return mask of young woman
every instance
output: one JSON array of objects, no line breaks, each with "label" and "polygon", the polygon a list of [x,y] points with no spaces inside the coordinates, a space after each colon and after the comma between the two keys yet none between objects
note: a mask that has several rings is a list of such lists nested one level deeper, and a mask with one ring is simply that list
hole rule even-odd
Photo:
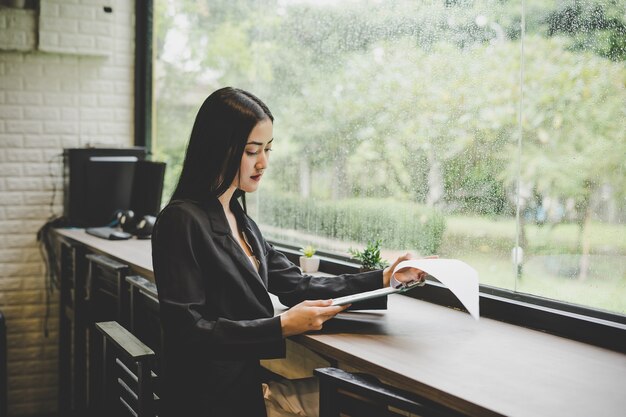
[{"label": "young woman", "polygon": [[[243,90],[228,87],[216,91],[208,97],[199,110],[192,131],[179,181],[171,201],[159,215],[153,234],[153,265],[160,303],[161,322],[164,334],[163,416],[265,416],[266,412],[261,386],[260,359],[282,357],[285,352],[284,337],[321,329],[323,323],[347,307],[331,306],[332,298],[389,286],[392,267],[409,256],[402,257],[386,270],[327,278],[303,276],[297,267],[265,241],[258,227],[237,201],[244,193],[256,191],[268,165],[273,141],[273,117],[266,105],[253,95]],[[353,305],[358,308],[381,309],[386,307],[386,298],[379,298]],[[423,280],[423,272],[412,269],[394,276],[400,281]],[[277,295],[282,303],[292,308],[275,317],[269,293]]]}]

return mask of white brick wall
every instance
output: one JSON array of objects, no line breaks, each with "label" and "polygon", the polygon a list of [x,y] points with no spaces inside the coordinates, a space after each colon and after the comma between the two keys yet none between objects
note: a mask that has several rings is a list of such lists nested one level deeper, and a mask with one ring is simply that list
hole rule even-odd
[{"label": "white brick wall", "polygon": [[2,10],[0,17],[0,49],[4,49],[26,51],[34,49],[36,42],[36,15],[34,10],[25,10],[0,7]]},{"label": "white brick wall", "polygon": [[[67,0],[40,0],[39,29],[39,49],[43,51],[75,53],[97,55],[109,55],[114,49],[115,45],[114,27],[113,22],[117,9],[116,0],[82,0],[78,2],[71,2]],[[106,12],[112,8],[112,12]]]},{"label": "white brick wall", "polygon": [[[78,33],[95,36],[94,44],[99,45],[97,37],[107,37],[106,45],[110,45],[110,56],[92,56],[89,52],[47,53],[36,51],[37,45],[26,43],[23,49],[2,45],[3,39],[12,36],[5,29],[30,31],[35,33],[33,11],[9,11],[5,8],[0,15],[0,80],[0,308],[8,319],[9,416],[18,416],[56,412],[57,381],[58,293],[54,294],[51,308],[50,337],[46,339],[43,333],[45,305],[44,269],[36,244],[35,234],[49,216],[49,204],[53,194],[53,186],[58,187],[53,210],[61,215],[61,152],[64,147],[95,146],[128,146],[132,144],[133,122],[134,2],[127,0],[115,2],[108,24],[97,21],[88,10],[101,10],[104,2],[91,0],[41,0],[41,9],[46,15],[73,20],[75,24],[59,25],[49,38],[60,42],[67,27],[69,36]],[[40,43],[45,44],[48,38],[39,38]]]}]

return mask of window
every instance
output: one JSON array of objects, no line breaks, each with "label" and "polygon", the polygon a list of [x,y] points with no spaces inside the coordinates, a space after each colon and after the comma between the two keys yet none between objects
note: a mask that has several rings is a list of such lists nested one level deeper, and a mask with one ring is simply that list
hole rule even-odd
[{"label": "window", "polygon": [[156,0],[155,5],[155,75],[156,129],[152,146],[157,157],[168,162],[166,197],[173,190],[197,108],[211,91],[228,84],[250,90],[263,99],[275,115],[275,143],[271,164],[259,193],[248,196],[249,210],[270,239],[348,256],[348,248],[361,248],[370,239],[381,239],[387,260],[411,249],[417,256],[434,254],[462,259],[477,268],[482,284],[622,314],[626,314],[626,137],[625,3],[606,0],[570,1],[518,0],[360,1],[282,0],[234,1]]}]

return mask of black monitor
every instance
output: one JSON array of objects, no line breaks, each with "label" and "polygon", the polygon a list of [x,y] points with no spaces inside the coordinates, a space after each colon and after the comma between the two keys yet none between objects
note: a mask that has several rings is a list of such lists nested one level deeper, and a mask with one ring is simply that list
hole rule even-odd
[{"label": "black monitor", "polygon": [[165,170],[166,164],[161,162],[145,161],[136,161],[135,166],[132,189],[131,193],[130,208],[134,212],[135,216],[140,216],[149,215],[156,216],[160,210]]},{"label": "black monitor", "polygon": [[145,148],[108,149],[98,148],[64,149],[64,215],[69,225],[79,227],[105,226],[113,220],[116,210],[126,210],[131,209],[141,216],[148,214],[156,216],[160,207],[165,164],[145,161],[146,153]]},{"label": "black monitor", "polygon": [[85,199],[84,204],[85,210],[82,216],[85,226],[103,226],[115,219],[115,211],[120,210],[126,210],[130,208],[133,180],[137,158],[131,156],[123,157],[118,156],[114,157],[93,157],[85,164]]}]

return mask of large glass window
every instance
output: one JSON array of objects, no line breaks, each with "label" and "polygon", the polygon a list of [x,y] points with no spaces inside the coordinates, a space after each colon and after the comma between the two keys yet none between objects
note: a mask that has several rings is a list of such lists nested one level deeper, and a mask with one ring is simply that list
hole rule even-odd
[{"label": "large glass window", "polygon": [[165,195],[173,190],[197,108],[210,92],[227,84],[250,90],[263,99],[275,115],[275,144],[270,167],[259,192],[248,197],[250,211],[268,238],[348,256],[349,248],[361,249],[369,239],[382,239],[383,255],[390,260],[409,249],[418,256],[434,254],[462,259],[477,268],[482,284],[626,314],[626,67],[626,4],[618,0],[441,0],[435,1],[359,0],[157,0],[155,10],[155,61],[156,133],[153,144],[156,155],[169,163]]}]

